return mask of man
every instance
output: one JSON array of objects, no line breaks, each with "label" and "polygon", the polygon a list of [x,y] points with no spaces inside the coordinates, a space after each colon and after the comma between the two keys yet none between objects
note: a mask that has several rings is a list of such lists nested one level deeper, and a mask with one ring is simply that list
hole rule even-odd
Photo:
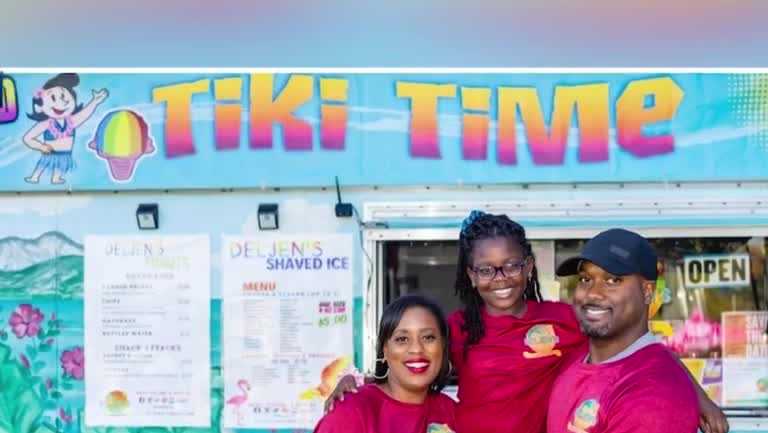
[{"label": "man", "polygon": [[601,233],[585,244],[581,255],[567,260],[556,269],[559,276],[579,275],[579,281],[574,294],[573,305],[583,331],[590,338],[589,353],[566,369],[555,382],[548,410],[548,433],[696,433],[699,422],[699,406],[694,385],[678,359],[655,339],[648,329],[648,306],[651,302],[655,288],[657,256],[649,242],[638,234],[622,229],[612,229]]}]

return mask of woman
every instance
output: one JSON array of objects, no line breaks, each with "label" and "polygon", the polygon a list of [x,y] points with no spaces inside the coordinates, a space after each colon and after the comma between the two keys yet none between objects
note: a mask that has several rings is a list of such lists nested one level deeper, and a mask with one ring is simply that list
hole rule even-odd
[{"label": "woman", "polygon": [[315,429],[315,433],[454,433],[455,415],[455,402],[441,392],[450,374],[448,326],[439,307],[425,298],[414,295],[401,297],[386,307],[379,326],[375,382],[361,387],[356,393],[337,405],[336,409],[322,417]]},{"label": "woman", "polygon": [[66,181],[63,176],[75,168],[73,153],[76,131],[81,126],[94,114],[96,109],[108,96],[107,89],[93,90],[91,100],[84,106],[78,103],[75,87],[80,83],[79,75],[72,73],[62,73],[49,80],[37,91],[32,99],[32,112],[26,116],[37,122],[24,136],[23,142],[30,148],[42,154],[31,175],[24,179],[30,183],[38,183],[44,171],[51,170],[51,184],[62,184]]}]

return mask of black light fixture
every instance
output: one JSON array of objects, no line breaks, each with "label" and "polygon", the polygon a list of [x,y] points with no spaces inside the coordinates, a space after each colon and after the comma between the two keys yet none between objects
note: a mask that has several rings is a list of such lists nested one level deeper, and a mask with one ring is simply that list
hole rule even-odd
[{"label": "black light fixture", "polygon": [[260,204],[258,208],[258,224],[260,230],[274,230],[278,229],[279,225],[278,220],[278,204]]},{"label": "black light fixture", "polygon": [[140,204],[136,212],[137,224],[139,229],[144,230],[155,230],[159,228],[159,209],[157,204],[151,203],[153,204]]}]

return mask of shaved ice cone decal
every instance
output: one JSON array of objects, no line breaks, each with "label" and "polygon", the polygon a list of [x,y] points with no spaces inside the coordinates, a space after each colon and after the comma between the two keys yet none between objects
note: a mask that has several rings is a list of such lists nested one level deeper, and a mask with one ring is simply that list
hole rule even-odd
[{"label": "shaved ice cone decal", "polygon": [[104,116],[100,122],[96,132],[88,147],[107,163],[111,179],[117,182],[129,182],[133,177],[137,164],[141,158],[153,154],[156,149],[150,133],[148,124],[140,114],[132,110],[120,109],[111,112]]}]

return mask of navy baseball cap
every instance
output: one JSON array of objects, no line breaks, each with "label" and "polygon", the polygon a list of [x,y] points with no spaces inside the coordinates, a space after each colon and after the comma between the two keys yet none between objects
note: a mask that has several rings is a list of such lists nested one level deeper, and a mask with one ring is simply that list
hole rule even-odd
[{"label": "navy baseball cap", "polygon": [[657,255],[648,240],[638,234],[628,230],[616,228],[601,232],[585,244],[580,255],[568,259],[557,268],[556,273],[559,276],[573,275],[579,273],[579,266],[582,261],[589,261],[610,273],[619,276],[638,274],[649,280],[657,280]]}]

